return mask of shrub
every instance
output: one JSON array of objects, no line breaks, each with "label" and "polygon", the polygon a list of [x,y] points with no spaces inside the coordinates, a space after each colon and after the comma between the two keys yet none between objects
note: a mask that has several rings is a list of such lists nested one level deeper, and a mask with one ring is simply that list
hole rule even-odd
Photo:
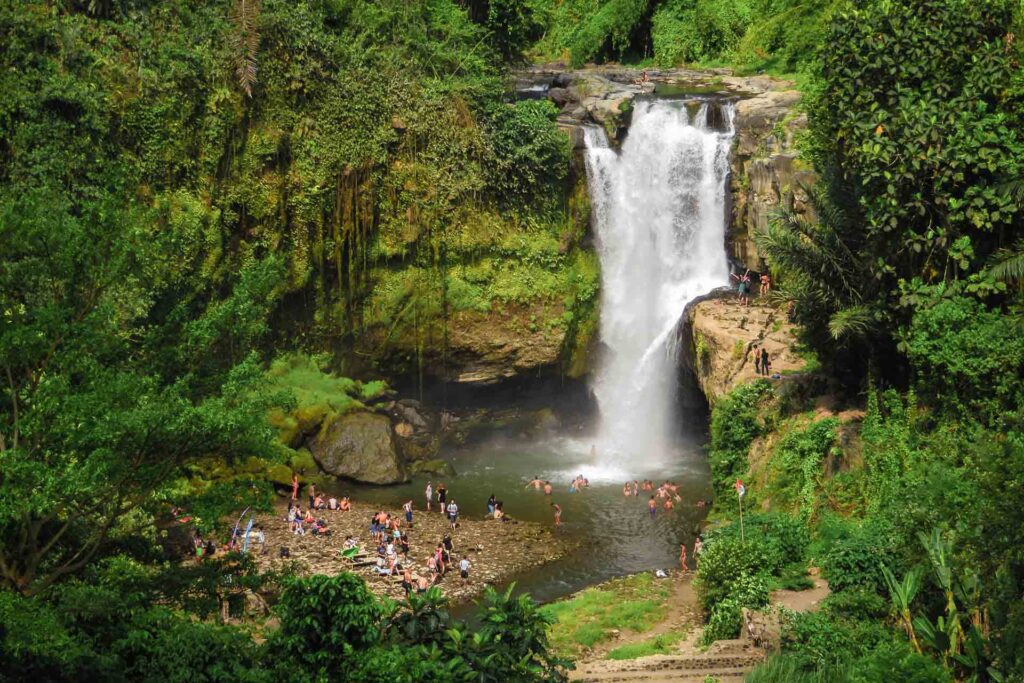
[{"label": "shrub", "polygon": [[758,404],[772,393],[771,384],[766,380],[759,380],[736,388],[717,402],[712,412],[710,432],[711,436],[708,455],[716,495],[723,496],[731,492],[734,480],[747,470],[747,454],[751,442],[763,433],[763,426],[758,417]]},{"label": "shrub", "polygon": [[802,665],[805,670],[810,670],[840,666],[863,655],[882,643],[890,641],[894,638],[893,632],[877,623],[842,620],[822,612],[791,613],[783,630],[782,646],[784,651],[793,655]]},{"label": "shrub", "polygon": [[[786,565],[803,562],[810,540],[808,529],[799,519],[780,513],[754,513],[746,516],[744,522],[744,534],[748,547],[741,552],[746,553],[761,571],[777,575]],[[740,526],[737,522],[709,531],[706,536],[709,547],[726,540],[733,543],[740,543]]]},{"label": "shrub", "polygon": [[975,299],[960,297],[941,301],[934,306],[916,311],[903,344],[914,373],[919,393],[939,409],[958,417],[973,417],[989,424],[997,423],[1007,413],[1024,404],[1024,329],[1019,318],[991,310]]},{"label": "shrub", "polygon": [[[881,571],[881,564],[885,563],[892,568],[902,564],[896,552],[896,540],[888,527],[881,523],[870,523],[856,529],[848,536],[835,542],[822,559],[822,570],[833,591],[842,591],[854,588],[872,591],[880,595],[885,595],[885,581]],[[893,569],[898,575],[903,569]]]},{"label": "shrub", "polygon": [[825,613],[837,618],[844,618],[854,620],[876,620],[886,617],[890,610],[890,604],[886,599],[874,592],[867,590],[853,588],[840,592],[832,593],[823,602],[822,607]]}]

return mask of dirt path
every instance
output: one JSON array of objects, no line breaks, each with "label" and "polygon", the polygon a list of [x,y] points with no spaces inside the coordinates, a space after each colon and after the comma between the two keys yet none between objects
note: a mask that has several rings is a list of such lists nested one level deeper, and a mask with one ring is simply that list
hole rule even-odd
[{"label": "dirt path", "polygon": [[817,575],[816,569],[812,568],[812,578],[815,587],[802,591],[778,590],[771,593],[770,600],[775,605],[781,606],[796,612],[813,612],[819,609],[821,603],[831,592],[827,581]]}]

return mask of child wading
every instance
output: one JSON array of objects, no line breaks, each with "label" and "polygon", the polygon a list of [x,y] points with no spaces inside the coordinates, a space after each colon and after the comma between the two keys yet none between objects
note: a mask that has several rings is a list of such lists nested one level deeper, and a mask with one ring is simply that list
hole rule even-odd
[{"label": "child wading", "polygon": [[560,506],[556,503],[551,503],[551,507],[554,508],[554,525],[557,527],[561,525],[561,515],[562,511]]}]

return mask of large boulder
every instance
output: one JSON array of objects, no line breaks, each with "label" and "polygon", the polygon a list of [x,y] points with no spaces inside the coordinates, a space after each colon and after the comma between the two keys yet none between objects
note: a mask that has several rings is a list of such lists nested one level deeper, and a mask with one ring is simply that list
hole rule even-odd
[{"label": "large boulder", "polygon": [[397,449],[391,420],[387,416],[361,411],[337,417],[308,443],[309,450],[322,470],[335,476],[373,484],[392,484],[406,482],[409,478],[404,462]]}]

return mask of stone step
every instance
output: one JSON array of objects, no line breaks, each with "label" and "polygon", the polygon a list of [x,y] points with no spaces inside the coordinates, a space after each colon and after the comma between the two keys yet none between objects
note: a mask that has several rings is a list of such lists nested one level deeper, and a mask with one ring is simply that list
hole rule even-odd
[{"label": "stone step", "polygon": [[638,681],[646,681],[650,683],[704,683],[707,676],[711,676],[720,683],[742,682],[753,667],[713,667],[705,669],[685,671],[671,670],[647,671],[616,671],[586,672],[578,677],[573,675],[573,679],[586,683],[630,683]]},{"label": "stone step", "polygon": [[764,657],[763,652],[747,652],[734,654],[729,653],[719,654],[679,655],[656,655],[618,662],[616,668],[623,670],[686,670],[710,667],[732,667],[753,666],[761,662]]}]

